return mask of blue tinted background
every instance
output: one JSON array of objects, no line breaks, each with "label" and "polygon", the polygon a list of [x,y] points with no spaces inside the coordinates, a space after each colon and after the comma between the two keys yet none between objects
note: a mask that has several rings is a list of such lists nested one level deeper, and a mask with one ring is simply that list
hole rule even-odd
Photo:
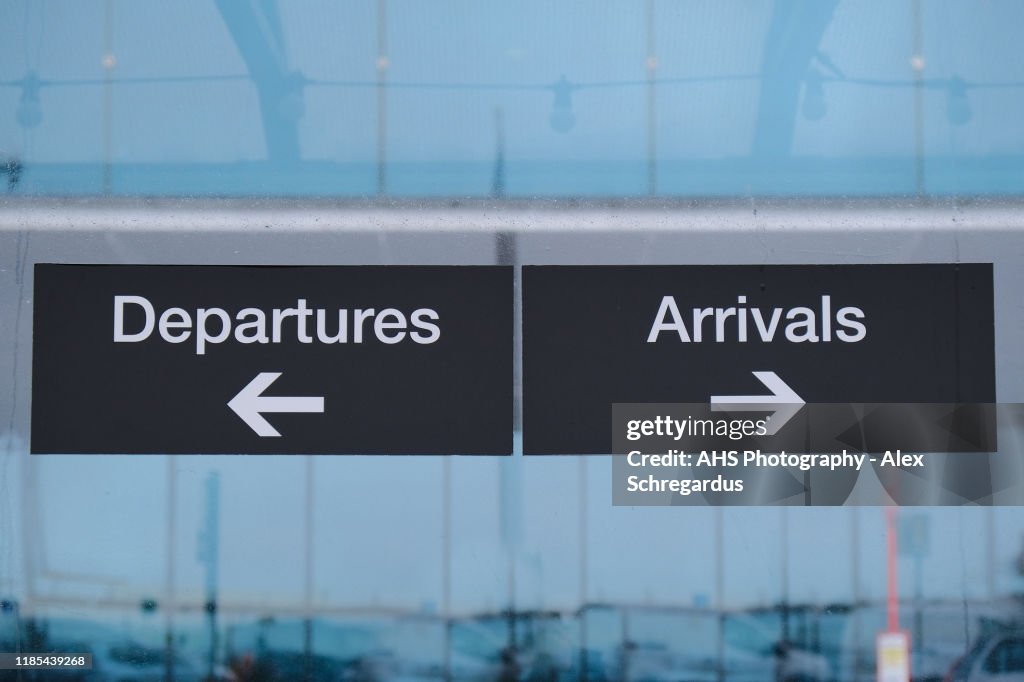
[{"label": "blue tinted background", "polygon": [[27,194],[421,196],[509,196],[1014,195],[1024,187],[1024,54],[1018,43],[1024,5],[1014,0],[853,2],[776,0],[589,2],[287,2],[50,1],[0,4],[0,160],[6,162],[10,192]]},{"label": "blue tinted background", "polygon": [[[805,0],[493,2],[198,0],[5,0],[0,8],[0,187],[10,195],[86,195],[414,197],[1018,196],[1024,187],[1024,53],[1019,46],[1024,6],[1019,0]],[[47,616],[55,634],[77,617],[88,641],[134,639],[162,648],[166,631],[178,633],[180,651],[203,656],[211,646],[201,608],[214,563],[224,612],[219,655],[253,650],[251,631],[265,629],[271,648],[303,649],[300,615],[316,612],[314,650],[341,658],[386,646],[347,630],[343,646],[328,627],[350,605],[372,614],[454,618],[455,668],[467,660],[461,641],[466,619],[507,609],[561,609],[571,633],[586,619],[590,649],[604,652],[609,670],[625,643],[626,608],[636,641],[709,654],[720,610],[775,605],[867,604],[839,641],[844,657],[860,650],[865,672],[857,679],[835,665],[838,680],[873,679],[873,637],[884,621],[886,520],[879,509],[694,509],[682,517],[667,510],[610,506],[610,462],[569,458],[359,458],[211,458],[27,457],[29,338],[33,262],[490,262],[499,251],[487,232],[454,242],[407,240],[374,206],[345,220],[381,230],[316,238],[305,227],[289,240],[255,240],[243,230],[208,249],[195,227],[208,208],[178,212],[179,201],[119,217],[86,215],[79,204],[1,201],[0,228],[0,359],[8,363],[0,435],[0,640],[9,641],[18,617]],[[900,597],[924,596],[942,628],[916,628],[929,644],[952,642],[926,669],[941,677],[977,634],[977,621],[1006,604],[1021,622],[1023,517],[1016,508],[908,510],[932,530],[925,550],[900,556]],[[949,260],[962,257],[957,232],[926,234],[936,214],[908,201],[908,230],[856,232],[834,243],[787,235],[784,222],[764,237],[737,230],[750,262]],[[731,262],[739,248],[682,253],[685,209],[638,221],[634,235],[554,235],[519,244],[526,262]],[[396,657],[441,661],[441,628],[409,635],[401,620],[379,621]],[[221,479],[219,564],[204,555],[208,479]],[[963,258],[999,259],[1002,273],[1017,272],[1022,249],[1009,233],[1001,252],[965,238]],[[249,230],[261,203],[247,199],[213,206]],[[1002,400],[1020,400],[1016,355],[1005,351]],[[536,218],[496,201],[495,222],[529,227]],[[856,226],[865,212],[837,219],[834,211],[819,218],[832,236]],[[1013,308],[1002,308],[999,323],[1010,340],[1021,331]],[[483,652],[493,660],[507,639],[502,622]],[[679,619],[691,607],[712,619],[703,631]],[[442,225],[449,214],[427,210],[407,220]],[[69,237],[35,227],[42,223],[85,230]],[[776,623],[755,646],[763,652],[783,628]],[[584,618],[568,614],[595,603],[613,605]],[[617,213],[601,208],[581,220]],[[101,210],[120,202],[89,201]]]}]

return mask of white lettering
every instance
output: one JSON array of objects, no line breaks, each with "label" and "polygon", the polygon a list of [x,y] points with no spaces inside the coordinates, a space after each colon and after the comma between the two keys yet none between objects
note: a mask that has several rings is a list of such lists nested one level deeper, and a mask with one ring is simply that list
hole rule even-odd
[{"label": "white lettering", "polygon": [[[114,324],[113,341],[119,343],[144,341],[152,332],[154,327],[155,315],[153,306],[146,298],[138,296],[118,296],[114,296]],[[127,303],[140,306],[143,310],[145,315],[145,321],[142,330],[133,334],[125,333],[124,328],[124,307]]]}]

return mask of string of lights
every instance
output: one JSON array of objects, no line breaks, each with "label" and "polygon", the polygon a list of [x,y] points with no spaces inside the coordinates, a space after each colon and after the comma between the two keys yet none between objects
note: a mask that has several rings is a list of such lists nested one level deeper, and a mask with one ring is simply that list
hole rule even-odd
[{"label": "string of lights", "polygon": [[[389,81],[383,85],[375,81],[319,79],[297,75],[297,81],[304,86],[369,88],[386,87],[394,89],[457,90],[551,91],[564,87],[574,90],[645,86],[650,84],[650,80],[635,80],[572,82],[563,77],[554,82],[519,82],[505,83],[473,82]],[[110,79],[82,79],[72,80],[39,78],[34,71],[19,79],[0,81],[0,87],[59,87],[103,85],[109,83],[116,85],[161,84],[199,82],[247,81],[253,78],[247,74],[180,76],[129,77]],[[920,84],[926,87],[949,87],[955,83],[967,89],[1015,88],[1024,87],[1024,81],[1004,81],[982,82],[967,81],[960,77],[926,78],[919,81],[907,79],[883,79],[843,76],[817,75],[808,75],[806,79],[817,78],[826,83],[840,83],[878,87],[902,88]],[[652,80],[658,86],[762,80],[766,77],[757,73],[656,78]]]},{"label": "string of lights", "polygon": [[[294,88],[324,87],[402,90],[541,92],[553,93],[552,128],[565,133],[572,125],[572,93],[585,90],[642,87],[658,87],[766,80],[765,76],[758,73],[747,73],[606,81],[572,82],[564,76],[553,82],[473,82],[345,80],[308,78],[297,72],[290,80]],[[919,88],[947,91],[947,114],[951,123],[958,125],[968,122],[971,116],[967,93],[972,90],[1000,89],[1024,87],[1024,81],[1002,81],[982,82],[966,80],[958,76],[911,79],[887,79],[847,76],[827,63],[834,75],[826,75],[812,68],[804,78],[804,94],[803,115],[810,120],[818,120],[826,114],[825,85],[853,85],[877,88]],[[0,87],[21,88],[21,94],[16,118],[21,126],[28,128],[36,127],[43,120],[39,96],[42,89],[58,87],[117,86],[165,84],[243,82],[253,79],[247,74],[129,77],[110,79],[43,79],[34,71],[29,71],[20,79],[0,81]]]}]

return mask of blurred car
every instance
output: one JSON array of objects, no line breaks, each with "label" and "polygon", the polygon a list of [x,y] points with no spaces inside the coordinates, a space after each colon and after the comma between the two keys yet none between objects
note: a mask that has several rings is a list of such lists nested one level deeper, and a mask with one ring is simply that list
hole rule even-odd
[{"label": "blurred car", "polygon": [[[985,630],[985,622],[991,622],[996,629],[1005,630],[1014,617],[1015,605],[973,604],[968,613],[960,603],[931,603],[923,605],[919,615],[912,606],[905,607],[903,623],[911,635],[910,645],[911,679],[915,682],[939,682],[948,678],[952,665],[972,649],[972,645]],[[837,679],[847,682],[873,682],[876,678],[876,634],[886,629],[886,609],[883,604],[852,608],[845,617],[846,622],[841,639]],[[922,630],[916,634],[914,628],[918,624]]]},{"label": "blurred car", "polygon": [[[165,681],[166,665],[166,650],[159,647],[152,647],[128,640],[100,645],[93,648],[93,670],[89,680],[99,682],[161,682]],[[233,682],[235,678],[234,674],[224,666],[215,665],[213,680],[207,675],[206,667],[176,652],[173,662],[174,678],[176,682]]]},{"label": "blurred car", "polygon": [[827,658],[821,654],[804,648],[782,638],[780,633],[763,621],[766,614],[739,613],[726,617],[724,627],[725,644],[724,661],[726,679],[739,681],[776,680],[783,682],[823,682],[834,679]]},{"label": "blurred car", "polygon": [[697,659],[673,650],[664,643],[628,641],[621,646],[615,659],[617,664],[613,670],[615,679],[633,682],[672,682],[683,680],[690,682],[714,682],[717,678],[717,663],[713,657],[706,657]]},{"label": "blurred car", "polygon": [[968,652],[954,663],[946,677],[946,682],[1024,682],[1024,630],[1012,630],[993,633],[978,638]]},{"label": "blurred car", "polygon": [[416,679],[407,668],[381,640],[382,624],[374,621],[315,619],[311,621],[307,639],[307,623],[302,619],[279,619],[265,617],[258,620],[233,623],[227,630],[225,644],[229,666],[241,681],[286,682],[293,680],[306,680],[313,682],[400,680]]},{"label": "blurred car", "polygon": [[[489,614],[451,621],[451,650],[450,654],[451,676],[454,680],[519,680],[538,681],[577,680],[579,676],[579,646],[575,635],[576,623],[565,620],[559,613],[540,611],[520,611],[510,621],[509,614]],[[588,670],[588,679],[599,678],[600,656],[590,657],[591,666]],[[514,623],[514,643],[509,638]]]}]

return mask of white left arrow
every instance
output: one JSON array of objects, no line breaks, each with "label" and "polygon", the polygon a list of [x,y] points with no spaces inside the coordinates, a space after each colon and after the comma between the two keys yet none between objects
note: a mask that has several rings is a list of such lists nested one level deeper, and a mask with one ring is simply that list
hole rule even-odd
[{"label": "white left arrow", "polygon": [[324,397],[295,397],[263,396],[263,392],[281,376],[280,372],[261,372],[234,397],[227,404],[241,419],[261,437],[277,437],[281,435],[262,415],[266,413],[324,413]]},{"label": "white left arrow", "polygon": [[753,375],[771,391],[771,395],[710,396],[711,411],[773,411],[766,428],[766,435],[774,435],[804,406],[805,401],[774,372],[768,371],[753,371]]}]

